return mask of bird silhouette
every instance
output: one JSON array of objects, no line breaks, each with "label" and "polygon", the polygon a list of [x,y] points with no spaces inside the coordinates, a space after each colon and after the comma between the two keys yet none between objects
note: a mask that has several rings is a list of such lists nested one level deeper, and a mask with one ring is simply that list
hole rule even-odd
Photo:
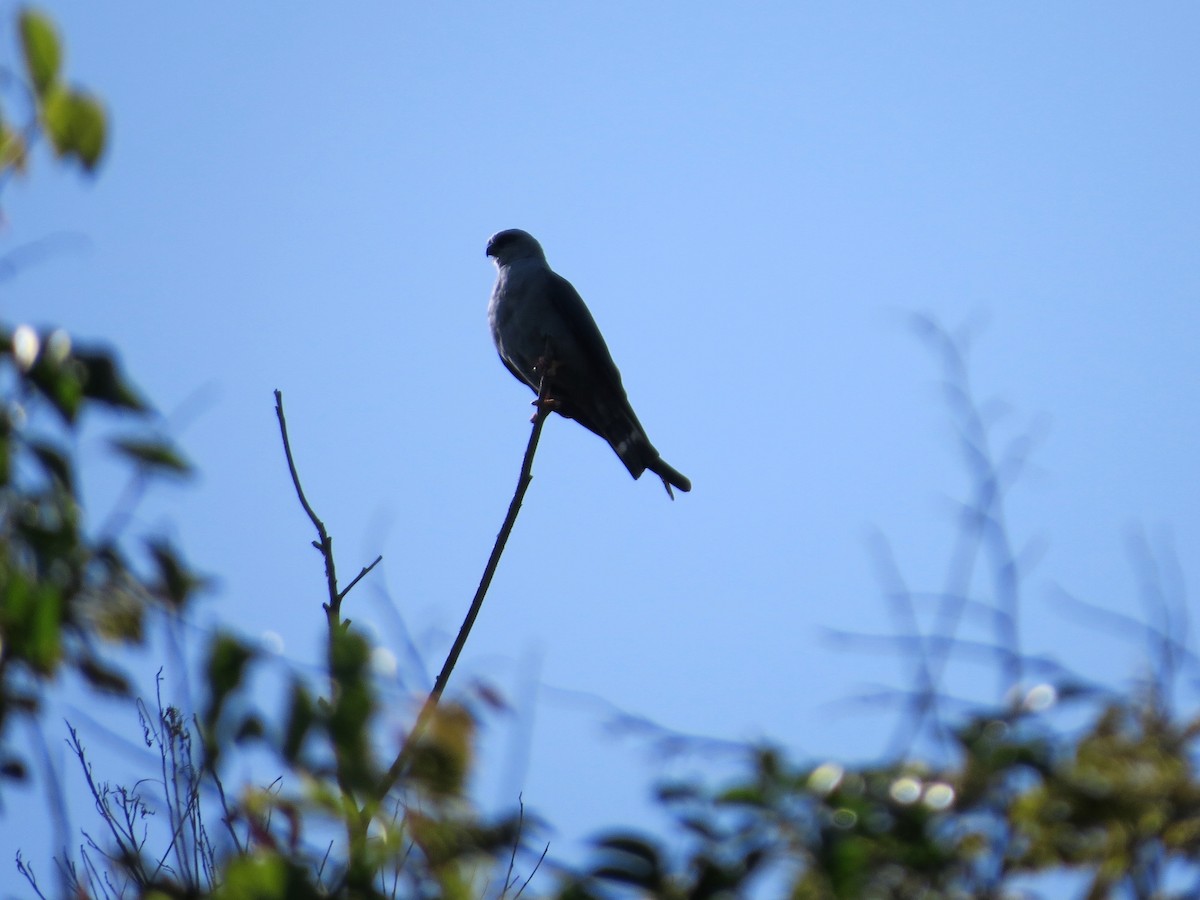
[{"label": "bird silhouette", "polygon": [[635,480],[647,469],[660,477],[673,500],[672,486],[684,492],[691,490],[691,481],[664,461],[648,439],[629,402],[620,374],[602,335],[583,300],[570,282],[550,269],[540,244],[528,232],[511,228],[491,236],[485,252],[497,265],[497,277],[488,308],[489,327],[501,360],[514,376],[538,392],[544,374],[550,379],[548,398],[556,413],[576,421],[608,442]]}]

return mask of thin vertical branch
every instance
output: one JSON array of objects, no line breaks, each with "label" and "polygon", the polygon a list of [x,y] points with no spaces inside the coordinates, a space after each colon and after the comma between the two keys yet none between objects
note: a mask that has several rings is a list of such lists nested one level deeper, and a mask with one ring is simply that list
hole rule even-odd
[{"label": "thin vertical branch", "polygon": [[342,597],[338,590],[335,564],[332,548],[332,540],[323,522],[316,514],[306,497],[301,485],[290,444],[283,407],[281,390],[274,390],[276,404],[275,409],[280,428],[282,441],[289,470],[297,496],[305,512],[317,531],[318,539],[312,544],[322,555],[325,563],[326,577],[329,600],[324,606],[331,629],[340,626],[340,608]]},{"label": "thin vertical branch", "polygon": [[443,693],[478,615],[532,479],[532,464],[544,422],[554,406],[548,399],[550,378],[543,376],[535,405],[536,410],[516,489],[486,565],[478,587],[460,630],[439,674],[395,760],[379,784],[376,796],[381,799],[391,790],[409,762],[419,736],[427,724]]}]

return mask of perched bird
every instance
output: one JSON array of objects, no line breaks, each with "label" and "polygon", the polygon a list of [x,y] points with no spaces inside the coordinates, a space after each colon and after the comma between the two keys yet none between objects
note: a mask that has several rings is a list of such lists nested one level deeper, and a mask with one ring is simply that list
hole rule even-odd
[{"label": "perched bird", "polygon": [[548,399],[561,416],[572,418],[607,441],[635,480],[647,469],[660,477],[670,497],[672,485],[685,493],[691,489],[691,481],[665,462],[647,438],[629,402],[620,375],[596,323],[577,291],[568,281],[550,269],[540,244],[524,230],[508,229],[491,236],[485,253],[495,261],[498,273],[488,308],[489,325],[499,356],[510,372],[537,392],[544,372],[550,379]]}]

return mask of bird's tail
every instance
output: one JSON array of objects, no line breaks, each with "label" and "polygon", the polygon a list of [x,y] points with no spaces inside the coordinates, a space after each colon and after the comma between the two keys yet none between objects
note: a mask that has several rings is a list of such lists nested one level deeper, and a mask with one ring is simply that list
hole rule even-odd
[{"label": "bird's tail", "polygon": [[692,484],[688,478],[665,462],[661,457],[657,457],[647,465],[647,469],[661,478],[669,496],[673,499],[672,485],[683,492],[689,492]]},{"label": "bird's tail", "polygon": [[582,416],[579,410],[573,410],[573,416],[586,427],[605,438],[633,477],[637,480],[647,469],[661,478],[669,496],[673,499],[672,486],[683,492],[691,491],[691,481],[664,461],[647,438],[626,400],[615,413],[607,416]]}]

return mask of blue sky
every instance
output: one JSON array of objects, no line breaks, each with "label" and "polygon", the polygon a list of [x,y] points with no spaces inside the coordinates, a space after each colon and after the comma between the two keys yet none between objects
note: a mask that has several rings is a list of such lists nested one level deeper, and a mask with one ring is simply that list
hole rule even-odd
[{"label": "blue sky", "polygon": [[[511,694],[521,714],[487,722],[479,794],[489,806],[524,801],[555,824],[558,851],[601,825],[641,818],[653,765],[643,745],[608,735],[604,703],[684,731],[735,739],[771,736],[806,756],[866,757],[884,745],[890,717],[834,711],[869,684],[905,685],[898,659],[832,648],[825,628],[887,632],[892,626],[866,545],[875,529],[887,534],[914,587],[937,588],[953,539],[951,503],[966,487],[932,359],[904,325],[910,312],[979,325],[971,361],[979,394],[1005,403],[999,441],[1033,427],[1040,436],[1029,471],[1011,496],[1010,521],[1017,543],[1043,542],[1045,553],[1023,582],[1027,646],[1115,684],[1138,673],[1136,647],[1066,618],[1052,600],[1058,587],[1098,604],[1140,615],[1125,539],[1134,526],[1175,549],[1186,581],[1196,585],[1200,531],[1200,393],[1195,368],[1200,336],[1199,10],[1192,4],[654,4],[365,4],[350,11],[312,5],[182,8],[56,3],[70,74],[102,95],[111,110],[111,150],[95,182],[44,165],[3,192],[3,249],[63,233],[62,251],[5,283],[0,308],[7,321],[65,325],[78,339],[112,342],[145,392],[178,424],[178,437],[202,474],[191,486],[160,491],[141,509],[134,534],[169,533],[219,582],[195,622],[281,636],[286,657],[303,665],[320,648],[322,571],[282,461],[270,391],[281,388],[307,493],[333,533],[343,574],[382,554],[385,561],[349,602],[348,615],[397,643],[389,597],[435,672],[466,608],[512,490],[528,430],[529,394],[498,363],[486,330],[487,235],[508,226],[529,229],[593,308],[651,440],[696,486],[672,505],[654,479],[632,482],[608,447],[572,422],[549,421],[525,509],[452,687],[485,678]],[[117,495],[110,468],[94,463],[84,473],[96,515]],[[988,698],[995,682],[985,671],[952,668],[953,693]],[[0,823],[0,848],[31,845],[8,808]],[[104,721],[131,734],[135,719],[115,708]]]}]

